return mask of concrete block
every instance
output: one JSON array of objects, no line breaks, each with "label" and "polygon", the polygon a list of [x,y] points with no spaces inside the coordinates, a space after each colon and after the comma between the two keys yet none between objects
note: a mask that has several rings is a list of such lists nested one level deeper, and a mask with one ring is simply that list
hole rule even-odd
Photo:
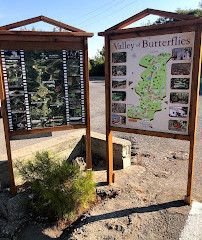
[{"label": "concrete block", "polygon": [[127,168],[131,166],[131,158],[130,157],[126,157],[124,158],[123,159],[123,169]]},{"label": "concrete block", "polygon": [[[114,137],[113,138],[113,153],[114,167],[123,168],[129,167],[131,164],[130,165],[131,153],[131,142],[127,140]],[[106,160],[106,135],[94,132],[91,132],[91,140],[92,154],[92,158]],[[85,150],[85,136],[83,137],[84,141],[84,152]]]}]

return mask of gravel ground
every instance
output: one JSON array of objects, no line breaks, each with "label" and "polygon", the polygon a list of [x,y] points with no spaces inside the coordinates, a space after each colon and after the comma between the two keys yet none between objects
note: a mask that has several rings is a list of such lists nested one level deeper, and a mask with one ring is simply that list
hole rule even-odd
[{"label": "gravel ground", "polygon": [[[183,201],[186,192],[189,143],[185,141],[129,134],[114,132],[113,135],[119,137],[132,141],[132,165],[130,169],[119,170],[115,171],[116,175],[116,182],[111,186],[105,186],[106,176],[106,171],[94,171],[95,178],[98,183],[98,192],[105,192],[112,191],[116,193],[116,197],[106,199],[87,213],[79,224],[75,226],[71,233],[67,230],[62,232],[55,226],[30,225],[25,228],[17,238],[23,240],[36,239],[76,239],[80,240],[87,239],[93,240],[110,239],[149,239],[179,239],[180,234],[184,226],[190,210],[190,206],[185,205]],[[98,80],[90,81],[91,117],[91,130],[96,132],[105,133],[105,108],[104,81]],[[202,180],[201,176],[202,162],[201,156],[202,142],[202,95],[199,102],[199,109],[197,133],[196,150],[194,177],[194,190],[193,195],[194,199],[202,202]],[[23,145],[29,145],[36,140],[17,140],[12,143],[12,147],[16,149]],[[47,140],[43,138],[39,141]]]}]

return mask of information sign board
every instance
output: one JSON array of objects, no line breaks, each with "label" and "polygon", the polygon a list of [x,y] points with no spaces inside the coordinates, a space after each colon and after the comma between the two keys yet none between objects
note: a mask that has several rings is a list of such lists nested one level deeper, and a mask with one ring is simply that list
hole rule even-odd
[{"label": "information sign board", "polygon": [[[86,160],[87,170],[91,171],[92,167],[91,156],[90,115],[88,60],[88,37],[92,37],[95,34],[86,32],[82,30],[44,16],[36,17],[13,23],[0,27],[0,95],[7,154],[11,187],[11,194],[16,194],[17,190],[14,179],[10,141],[13,136],[29,135],[48,132],[61,131],[86,128]],[[54,25],[63,30],[59,32],[35,31],[20,31],[10,30],[41,21]]]},{"label": "information sign board", "polygon": [[194,42],[195,32],[182,32],[184,33],[169,34],[136,38],[119,39],[110,41],[111,76],[110,80],[111,88],[111,126],[122,127],[162,132],[184,134],[188,134],[189,118],[190,103],[192,76]]},{"label": "information sign board", "polygon": [[[168,138],[186,140],[190,142],[187,193],[185,197],[185,202],[190,204],[192,200],[192,193],[194,161],[199,90],[201,63],[201,36],[202,18],[188,15],[152,9],[146,9],[102,32],[98,34],[105,37],[105,81],[106,103],[106,141],[107,175],[109,184],[114,183],[112,132],[116,131]],[[168,23],[132,28],[125,28],[129,25],[151,14],[170,19]]]}]

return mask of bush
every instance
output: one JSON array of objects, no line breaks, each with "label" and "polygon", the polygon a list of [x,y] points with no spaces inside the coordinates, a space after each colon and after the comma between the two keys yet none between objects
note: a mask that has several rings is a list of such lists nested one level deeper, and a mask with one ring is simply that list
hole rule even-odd
[{"label": "bush", "polygon": [[52,220],[59,218],[63,218],[68,219],[79,213],[83,211],[83,209],[88,207],[89,203],[95,200],[95,184],[93,180],[92,173],[82,173],[77,163],[69,163],[65,160],[62,160],[57,158],[49,152],[45,151],[41,153],[37,152],[33,160],[30,160],[25,163],[19,162],[16,166],[21,176],[26,183],[31,189],[33,194],[32,200],[27,203],[27,209],[29,213],[35,216],[47,217]]}]

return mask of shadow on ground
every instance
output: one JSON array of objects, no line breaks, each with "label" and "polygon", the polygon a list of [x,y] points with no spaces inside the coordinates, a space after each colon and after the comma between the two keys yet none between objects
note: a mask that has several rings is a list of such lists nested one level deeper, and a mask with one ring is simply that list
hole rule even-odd
[{"label": "shadow on ground", "polygon": [[[178,207],[183,207],[186,205],[183,200],[175,200],[177,201],[173,201],[159,204],[147,206],[145,207],[139,207],[121,210],[108,213],[95,216],[91,216],[85,219],[79,223],[79,226],[80,228],[85,225],[91,223],[98,221],[106,220],[107,219],[120,218],[128,216],[134,213],[144,213],[155,212],[160,211],[166,209]],[[70,234],[71,230],[69,227],[68,229],[66,229],[60,237],[60,239],[62,239]]]},{"label": "shadow on ground", "polygon": [[[155,205],[151,205],[146,207],[139,207],[127,209],[122,210],[108,213],[100,215],[89,217],[86,222],[87,223],[91,223],[96,221],[105,220],[103,219],[119,218],[127,216],[134,213],[143,213],[154,212],[162,210],[167,209],[174,207],[182,207],[186,205],[183,200],[178,200],[170,202]],[[84,224],[85,226],[85,223]]]}]

